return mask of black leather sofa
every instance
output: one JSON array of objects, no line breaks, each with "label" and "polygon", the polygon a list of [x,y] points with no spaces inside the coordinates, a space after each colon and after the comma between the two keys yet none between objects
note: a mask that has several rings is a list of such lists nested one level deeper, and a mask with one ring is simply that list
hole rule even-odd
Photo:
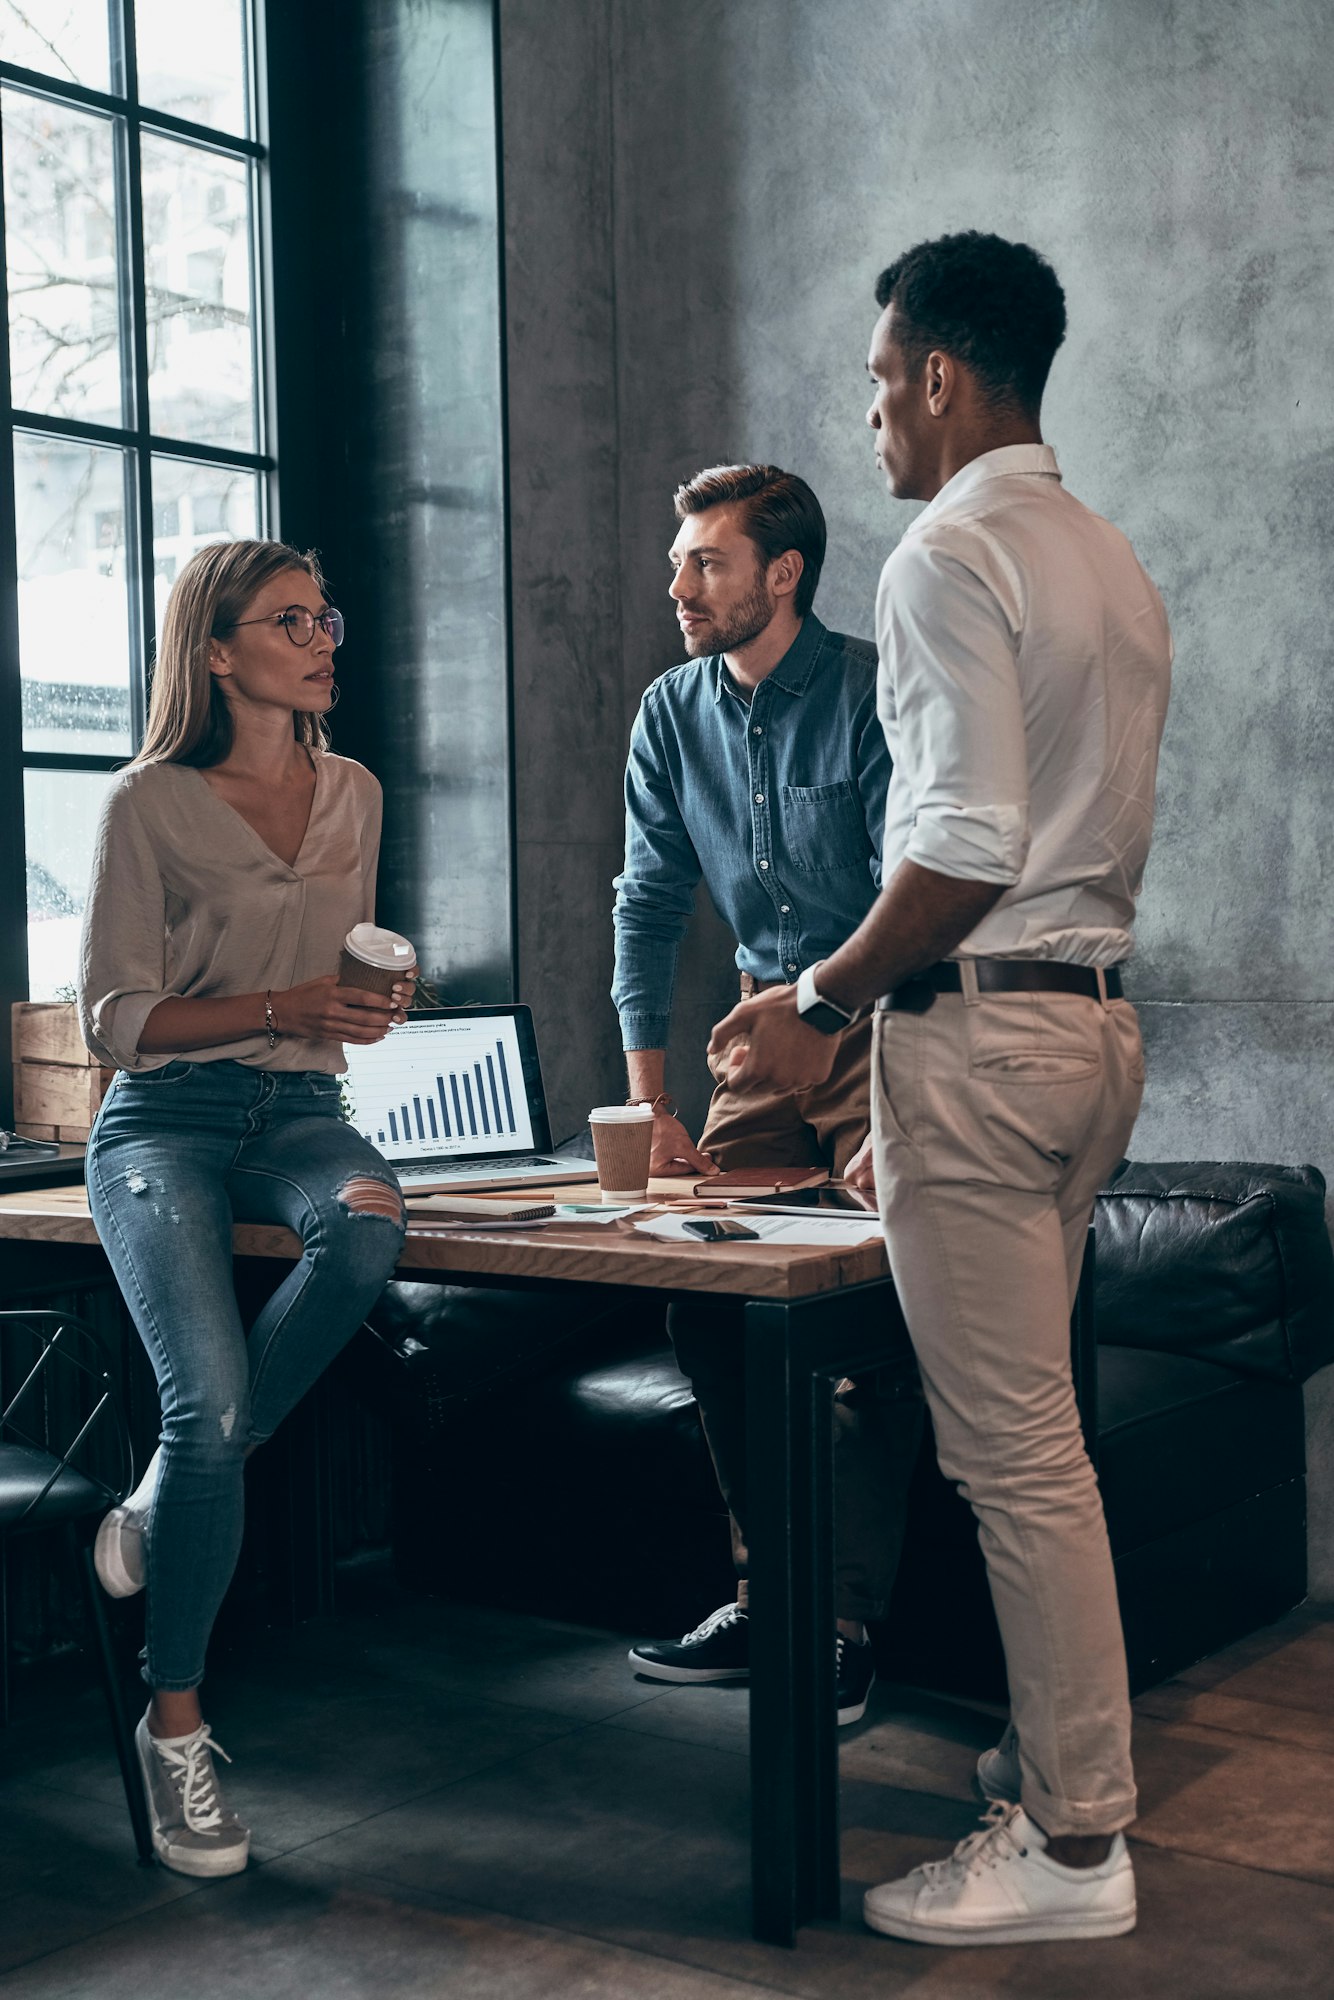
[{"label": "black leather sofa", "polygon": [[[1134,1687],[1144,1687],[1283,1613],[1306,1592],[1305,1466],[1302,1382],[1334,1357],[1334,1261],[1323,1211],[1324,1183],[1315,1169],[1236,1164],[1126,1165],[1096,1204],[1096,1313],[1093,1424]],[[386,1291],[360,1359],[395,1417],[394,1547],[400,1577],[415,1587],[644,1634],[684,1629],[732,1593],[726,1524],[689,1388],[676,1369],[655,1295],[594,1287],[540,1292],[401,1284]],[[937,1469],[929,1435],[915,1473],[906,1547],[890,1616],[876,1637],[883,1670],[898,1679],[966,1694],[1004,1696],[1003,1663],[970,1511]]]}]

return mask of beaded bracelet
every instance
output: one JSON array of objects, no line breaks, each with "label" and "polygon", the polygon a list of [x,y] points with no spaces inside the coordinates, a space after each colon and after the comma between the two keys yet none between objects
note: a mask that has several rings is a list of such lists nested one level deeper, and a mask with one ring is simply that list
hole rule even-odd
[{"label": "beaded bracelet", "polygon": [[265,993],[265,1022],[268,1038],[269,1049],[275,1048],[279,1032],[276,1025],[272,1003],[272,994],[271,990]]}]

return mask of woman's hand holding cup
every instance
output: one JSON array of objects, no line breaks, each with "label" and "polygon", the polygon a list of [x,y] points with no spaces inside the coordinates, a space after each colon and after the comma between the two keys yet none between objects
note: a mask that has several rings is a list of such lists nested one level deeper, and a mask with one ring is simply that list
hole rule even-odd
[{"label": "woman's hand holding cup", "polygon": [[340,955],[339,970],[272,997],[274,1027],[278,1033],[366,1046],[382,1041],[392,1026],[403,1023],[414,993],[417,974],[416,954],[408,939],[365,922],[349,931]]},{"label": "woman's hand holding cup", "polygon": [[388,995],[341,985],[338,974],[329,974],[272,995],[271,1002],[276,1033],[313,1041],[333,1041],[363,1046],[381,1042],[392,1026],[403,1021],[412,995],[412,983],[397,984]]}]

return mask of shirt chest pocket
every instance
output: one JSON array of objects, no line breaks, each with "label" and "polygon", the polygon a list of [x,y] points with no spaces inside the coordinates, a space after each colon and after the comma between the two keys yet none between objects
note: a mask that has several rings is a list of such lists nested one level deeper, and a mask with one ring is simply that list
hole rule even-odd
[{"label": "shirt chest pocket", "polygon": [[807,873],[827,872],[866,864],[871,852],[857,790],[850,781],[814,786],[782,786],[783,830],[788,854],[795,867]]}]

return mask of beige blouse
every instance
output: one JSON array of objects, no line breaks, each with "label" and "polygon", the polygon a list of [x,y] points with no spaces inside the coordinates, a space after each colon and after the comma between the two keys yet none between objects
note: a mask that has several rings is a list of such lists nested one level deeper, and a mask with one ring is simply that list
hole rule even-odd
[{"label": "beige blouse", "polygon": [[230,1060],[265,1069],[344,1071],[342,1044],[280,1036],[271,1050],[264,1031],[222,1046],[140,1055],[138,1041],[150,1012],[166,997],[217,998],[288,988],[337,970],[341,942],[352,925],[373,919],[382,811],[381,785],[361,764],[326,752],[315,754],[316,782],[309,823],[294,865],[284,863],[237,812],[216,795],[199,769],[169,762],[135,766],[121,773],[108,792],[99,824],[81,944],[79,1007],[84,1039],[95,1054],[118,1068],[144,1072],[177,1060]]}]

